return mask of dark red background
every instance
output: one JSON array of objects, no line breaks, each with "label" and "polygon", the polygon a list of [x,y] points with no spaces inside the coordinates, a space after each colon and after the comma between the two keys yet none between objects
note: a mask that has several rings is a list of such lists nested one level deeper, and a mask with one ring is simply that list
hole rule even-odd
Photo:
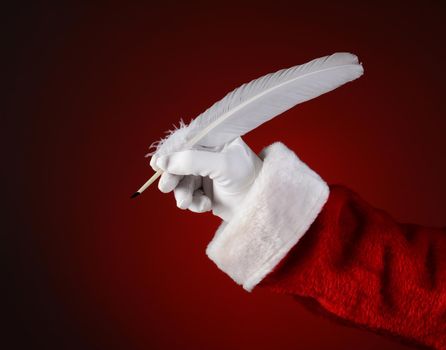
[{"label": "dark red background", "polygon": [[405,349],[402,345],[365,331],[346,328],[311,314],[290,298],[259,290],[249,294],[223,274],[205,255],[205,249],[220,221],[209,213],[200,215],[178,210],[171,195],[163,195],[154,186],[135,201],[128,197],[153,173],[143,156],[149,145],[181,118],[190,120],[234,88],[256,77],[338,51],[355,52],[365,66],[363,78],[288,112],[244,137],[247,143],[257,152],[274,141],[283,141],[327,181],[347,184],[375,206],[388,210],[398,220],[433,226],[446,225],[446,160],[444,9],[440,2],[317,2],[177,2],[133,4],[124,3],[99,7],[75,5],[32,5],[5,9],[8,40],[4,42],[6,94],[4,126],[4,175],[12,175],[4,183],[4,264],[7,270],[1,286],[6,293],[3,317],[9,325],[0,341],[10,344],[2,348],[91,349],[274,349]]}]

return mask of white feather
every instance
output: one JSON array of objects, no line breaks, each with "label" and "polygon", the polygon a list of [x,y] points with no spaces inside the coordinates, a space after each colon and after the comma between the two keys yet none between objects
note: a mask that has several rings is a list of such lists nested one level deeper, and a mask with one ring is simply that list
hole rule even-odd
[{"label": "white feather", "polygon": [[179,129],[174,129],[165,139],[151,145],[157,149],[149,154],[165,154],[185,149],[205,147],[209,148],[221,146],[237,137],[245,134],[296,105],[321,95],[359,77],[363,74],[363,68],[355,55],[348,53],[336,53],[331,55],[316,59],[304,64],[285,69],[269,74],[238,87],[198,116],[187,126],[183,123]]}]

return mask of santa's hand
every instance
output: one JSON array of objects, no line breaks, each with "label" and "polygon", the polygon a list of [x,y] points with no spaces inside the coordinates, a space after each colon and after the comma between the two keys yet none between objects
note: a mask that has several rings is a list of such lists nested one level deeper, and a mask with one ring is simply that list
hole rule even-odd
[{"label": "santa's hand", "polygon": [[164,172],[159,182],[158,187],[162,192],[167,193],[173,190],[178,207],[182,209],[188,209],[194,212],[205,212],[212,209],[213,214],[220,217],[225,221],[229,221],[245,197],[255,180],[262,166],[262,161],[246,144],[240,137],[225,145],[219,152],[199,150],[188,150],[176,152],[162,156],[153,155],[150,163],[154,170],[162,169]]}]

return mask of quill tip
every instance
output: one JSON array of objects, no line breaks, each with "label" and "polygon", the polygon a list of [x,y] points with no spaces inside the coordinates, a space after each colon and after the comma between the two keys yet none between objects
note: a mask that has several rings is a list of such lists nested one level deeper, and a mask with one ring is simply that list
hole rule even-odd
[{"label": "quill tip", "polygon": [[142,193],[138,192],[134,192],[136,193],[132,194],[130,198],[132,199],[140,195]]}]

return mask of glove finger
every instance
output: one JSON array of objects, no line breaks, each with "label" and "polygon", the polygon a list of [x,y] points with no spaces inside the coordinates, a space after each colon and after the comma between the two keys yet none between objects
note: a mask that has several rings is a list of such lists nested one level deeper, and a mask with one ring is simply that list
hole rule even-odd
[{"label": "glove finger", "polygon": [[187,209],[190,205],[192,201],[194,191],[201,186],[201,178],[198,176],[185,176],[174,190],[174,194],[177,204],[180,209]]},{"label": "glove finger", "polygon": [[182,180],[183,176],[171,174],[164,171],[158,183],[158,187],[161,192],[166,193],[171,192],[179,183]]},{"label": "glove finger", "polygon": [[208,177],[203,177],[202,180],[202,188],[204,192],[204,193],[211,201],[212,202],[214,196],[213,195],[213,180]]},{"label": "glove finger", "polygon": [[151,156],[150,161],[150,165],[154,171],[158,171],[160,169],[156,164],[157,161],[159,157],[159,156],[155,154]]},{"label": "glove finger", "polygon": [[185,150],[166,155],[160,156],[156,161],[156,166],[169,173],[179,175],[191,175],[208,176],[211,178],[217,177],[221,172],[224,167],[225,158],[223,154],[216,152],[193,150]]},{"label": "glove finger", "polygon": [[212,206],[212,203],[209,197],[206,196],[201,189],[199,189],[194,192],[191,204],[189,205],[188,209],[193,212],[200,213],[206,212],[211,210]]}]

